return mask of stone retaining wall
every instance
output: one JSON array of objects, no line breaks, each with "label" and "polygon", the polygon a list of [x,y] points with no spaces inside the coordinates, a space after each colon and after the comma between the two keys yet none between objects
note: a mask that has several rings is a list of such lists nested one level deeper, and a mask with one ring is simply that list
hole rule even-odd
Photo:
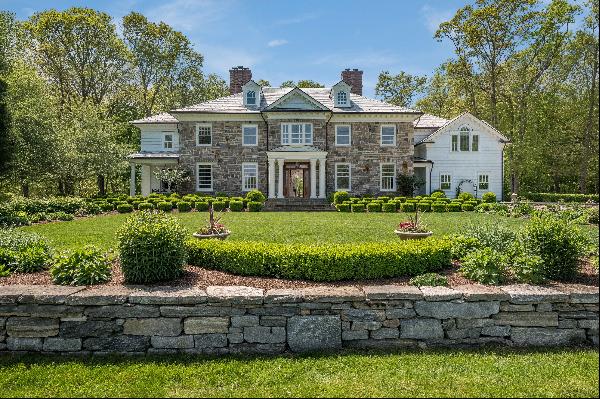
[{"label": "stone retaining wall", "polygon": [[384,348],[497,344],[521,346],[598,345],[598,287],[579,286],[562,290],[522,285],[500,287],[464,286],[453,289],[439,287],[371,286],[362,289],[321,287],[293,290],[278,289],[266,291],[249,287],[210,287],[206,289],[153,287],[101,287],[93,288],[46,286],[0,286],[0,353],[17,352],[76,353],[200,353],[215,354],[238,353],[274,353],[337,349],[345,347]]}]

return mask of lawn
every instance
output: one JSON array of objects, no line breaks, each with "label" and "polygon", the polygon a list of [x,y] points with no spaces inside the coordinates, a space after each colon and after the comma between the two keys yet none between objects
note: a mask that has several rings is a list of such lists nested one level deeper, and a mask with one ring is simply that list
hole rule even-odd
[{"label": "lawn", "polygon": [[[298,242],[313,243],[331,242],[337,243],[399,240],[392,231],[401,220],[408,218],[406,214],[399,213],[395,214],[378,213],[372,214],[351,214],[332,212],[282,212],[238,213],[231,212],[223,214],[223,222],[233,231],[228,240],[246,240],[288,243]],[[81,247],[86,244],[93,244],[106,249],[118,245],[115,233],[129,215],[121,214],[111,214],[65,222],[57,222],[24,227],[25,230],[36,232],[49,238],[58,249]],[[421,215],[423,222],[437,235],[442,235],[462,232],[471,224],[487,223],[515,228],[527,222],[522,219],[516,219],[495,215],[474,213],[447,213],[443,214],[429,213]],[[173,213],[191,232],[206,223],[207,213]],[[598,237],[598,227],[585,227],[592,237]]]},{"label": "lawn", "polygon": [[244,357],[207,358],[203,357],[129,358],[74,358],[33,356],[15,357],[0,357],[0,397],[272,397],[276,396],[327,397],[437,397],[598,397],[599,369],[598,352],[591,349],[547,350],[545,351],[505,349],[407,351],[388,354],[368,352],[355,352],[318,356]]}]

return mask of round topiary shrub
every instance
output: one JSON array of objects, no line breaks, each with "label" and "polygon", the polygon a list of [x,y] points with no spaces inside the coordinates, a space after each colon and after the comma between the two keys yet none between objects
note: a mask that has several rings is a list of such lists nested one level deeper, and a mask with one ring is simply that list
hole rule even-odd
[{"label": "round topiary shrub", "polygon": [[414,212],[415,210],[416,204],[412,202],[406,202],[402,203],[400,208],[402,212]]},{"label": "round topiary shrub", "polygon": [[179,212],[190,212],[192,208],[192,204],[186,201],[180,201],[178,202],[177,203],[177,208]]},{"label": "round topiary shrub", "polygon": [[243,210],[244,206],[244,205],[242,200],[231,200],[229,204],[229,207],[231,211],[236,212],[240,212]]},{"label": "round topiary shrub", "polygon": [[174,279],[180,276],[186,260],[186,252],[184,244],[187,232],[173,217],[160,213],[139,212],[128,218],[124,225],[118,231],[120,260],[125,280],[129,283],[143,284]]},{"label": "round topiary shrub", "polygon": [[114,207],[112,203],[106,202],[102,202],[98,204],[102,212],[110,212],[114,210]]},{"label": "round topiary shrub", "polygon": [[426,201],[422,201],[417,204],[419,211],[424,212],[430,212],[431,210],[431,202]]},{"label": "round topiary shrub", "polygon": [[110,279],[111,273],[111,261],[108,254],[104,253],[99,249],[93,246],[85,246],[84,248],[65,252],[55,257],[54,264],[50,270],[50,275],[54,284],[63,285],[92,285],[106,282]]},{"label": "round topiary shrub", "polygon": [[447,206],[446,202],[438,201],[440,202],[435,202],[431,205],[431,209],[433,212],[442,213],[447,211]]},{"label": "round topiary shrub", "polygon": [[333,203],[336,204],[340,204],[350,199],[350,195],[345,191],[338,191],[334,193],[333,198]]},{"label": "round topiary shrub", "polygon": [[473,211],[475,210],[475,206],[471,203],[464,203],[463,205],[462,203],[461,210],[464,211]]},{"label": "round topiary shrub", "polygon": [[396,212],[396,203],[395,201],[393,202],[388,202],[383,204],[382,207],[382,211],[387,213],[391,213]]},{"label": "round topiary shrub", "polygon": [[209,203],[205,201],[198,201],[200,202],[196,202],[196,210],[200,212],[208,211],[209,207]]},{"label": "round topiary shrub", "polygon": [[141,211],[147,210],[151,210],[155,209],[155,205],[149,202],[142,202],[138,204],[138,210]]},{"label": "round topiary shrub", "polygon": [[368,212],[381,212],[381,203],[377,202],[371,202],[367,204],[367,208]]},{"label": "round topiary shrub", "polygon": [[219,212],[219,211],[223,211],[226,207],[226,205],[225,201],[215,201],[212,203],[213,209],[213,210]]},{"label": "round topiary shrub", "polygon": [[350,204],[346,203],[339,203],[341,204],[336,204],[336,208],[338,212],[350,212]]},{"label": "round topiary shrub", "polygon": [[458,199],[464,202],[465,201],[469,201],[474,199],[474,198],[473,194],[466,192],[464,192],[459,194]]},{"label": "round topiary shrub", "polygon": [[158,202],[156,206],[158,210],[165,212],[171,212],[173,208],[172,203],[167,201],[160,201],[162,202]]},{"label": "round topiary shrub", "polygon": [[251,212],[258,212],[262,210],[263,204],[262,202],[256,201],[249,201],[247,207],[248,205],[248,211]]},{"label": "round topiary shrub", "polygon": [[449,212],[461,212],[461,208],[462,204],[459,202],[452,202],[446,205]]},{"label": "round topiary shrub", "polygon": [[496,194],[493,192],[487,192],[483,194],[482,199],[484,203],[494,203],[497,201]]},{"label": "round topiary shrub", "polygon": [[446,196],[444,192],[440,190],[435,190],[437,191],[432,192],[430,196],[434,199],[446,198]]},{"label": "round topiary shrub", "polygon": [[352,204],[351,207],[351,211],[355,213],[361,213],[365,212],[365,204],[363,203],[358,203],[356,204]]},{"label": "round topiary shrub", "polygon": [[122,203],[118,205],[117,206],[117,211],[120,213],[129,213],[133,212],[134,208],[134,206],[128,203]]},{"label": "round topiary shrub", "polygon": [[246,194],[246,198],[247,198],[249,202],[258,202],[262,203],[265,202],[266,198],[264,194],[261,191],[257,190],[251,190]]}]

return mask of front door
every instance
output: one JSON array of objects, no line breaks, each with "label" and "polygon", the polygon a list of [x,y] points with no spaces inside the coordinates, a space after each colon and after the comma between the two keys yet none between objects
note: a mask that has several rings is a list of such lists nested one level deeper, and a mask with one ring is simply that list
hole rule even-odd
[{"label": "front door", "polygon": [[289,198],[308,198],[310,194],[309,192],[310,188],[310,163],[306,162],[286,162],[284,165],[284,197]]}]

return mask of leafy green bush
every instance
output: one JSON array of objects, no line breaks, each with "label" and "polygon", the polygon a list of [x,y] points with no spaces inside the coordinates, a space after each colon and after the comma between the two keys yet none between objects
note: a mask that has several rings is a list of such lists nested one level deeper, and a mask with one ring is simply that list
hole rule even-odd
[{"label": "leafy green bush", "polygon": [[110,212],[114,210],[115,209],[113,203],[103,202],[98,204],[102,212]]},{"label": "leafy green bush", "polygon": [[495,193],[493,192],[487,192],[482,195],[482,199],[484,203],[493,203],[497,202],[497,198]]},{"label": "leafy green bush", "polygon": [[476,206],[475,209],[478,212],[484,213],[486,212],[490,212],[493,208],[493,204],[484,202]]},{"label": "leafy green bush", "polygon": [[356,203],[358,204],[352,204],[351,207],[351,211],[355,213],[360,213],[365,212],[365,204],[361,203]]},{"label": "leafy green bush", "polygon": [[544,261],[540,256],[530,253],[525,252],[517,255],[510,260],[510,269],[516,281],[521,283],[536,284],[542,284],[545,280]]},{"label": "leafy green bush", "polygon": [[463,192],[458,195],[458,199],[464,202],[465,201],[469,201],[474,199],[474,198],[473,194],[467,192]]},{"label": "leafy green bush", "polygon": [[506,258],[500,253],[488,247],[484,247],[470,252],[463,258],[459,271],[466,277],[474,281],[484,284],[499,284],[505,281],[507,272]]},{"label": "leafy green bush", "polygon": [[592,202],[599,203],[599,194],[571,194],[549,193],[536,193],[526,192],[521,194],[521,197],[525,198],[531,201],[538,202],[557,202],[561,201],[566,202]]},{"label": "leafy green bush", "polygon": [[520,240],[527,247],[542,258],[544,265],[544,274],[548,279],[565,280],[571,280],[576,276],[578,269],[580,258],[584,256],[587,245],[587,241],[585,236],[575,224],[552,215],[534,216],[523,230]]},{"label": "leafy green bush", "polygon": [[473,224],[469,225],[464,235],[468,237],[476,239],[483,247],[488,247],[500,253],[506,253],[511,247],[516,240],[516,233],[512,230],[504,226],[495,224],[484,223],[482,224]]},{"label": "leafy green bush", "polygon": [[587,218],[587,222],[591,224],[599,224],[599,208],[596,206],[589,208],[586,212]]},{"label": "leafy green bush", "polygon": [[263,207],[263,203],[262,202],[254,201],[249,201],[247,205],[249,213],[250,212],[257,212],[261,211]]},{"label": "leafy green bush", "polygon": [[464,203],[463,205],[462,203],[461,210],[464,211],[473,211],[475,210],[475,206],[472,204],[468,203]]},{"label": "leafy green bush", "polygon": [[209,210],[209,203],[205,201],[200,201],[196,203],[196,210],[200,212],[207,211]]},{"label": "leafy green bush", "polygon": [[415,210],[416,204],[411,202],[405,202],[401,204],[400,210],[403,212],[414,212]]},{"label": "leafy green bush", "polygon": [[52,255],[52,250],[47,240],[36,234],[14,229],[0,229],[0,249],[3,253],[0,257],[0,262],[4,267],[12,272],[27,273],[31,273],[40,271],[50,266]]},{"label": "leafy green bush", "polygon": [[417,204],[419,211],[424,212],[430,212],[431,210],[431,202],[426,202],[422,201]]},{"label": "leafy green bush", "polygon": [[90,285],[103,283],[109,280],[111,275],[111,261],[108,255],[104,253],[98,248],[91,246],[87,246],[82,249],[62,253],[54,258],[54,264],[50,270],[50,276],[55,284],[64,285]]},{"label": "leafy green bush", "polygon": [[121,204],[117,205],[117,211],[120,213],[129,213],[133,212],[134,208],[133,205],[126,203],[128,204]]},{"label": "leafy green bush", "polygon": [[156,208],[161,211],[170,213],[172,210],[172,203],[167,201],[161,201],[156,204]]},{"label": "leafy green bush", "polygon": [[462,209],[460,208],[462,207],[461,203],[457,202],[452,202],[448,204],[447,205],[447,210],[450,212],[461,212]]},{"label": "leafy green bush", "polygon": [[387,203],[390,199],[390,197],[388,196],[381,196],[377,197],[377,200],[379,200],[383,202],[383,203]]},{"label": "leafy green bush", "polygon": [[382,206],[382,211],[387,213],[391,213],[396,212],[396,203],[395,201],[391,201],[391,202],[384,203]]},{"label": "leafy green bush", "polygon": [[261,191],[257,190],[251,190],[246,194],[246,198],[247,198],[249,202],[258,202],[262,203],[265,202],[266,198],[264,194]]},{"label": "leafy green bush", "polygon": [[222,210],[226,209],[226,205],[225,201],[214,201],[212,205],[214,210],[215,211],[219,212],[220,211],[224,211]]},{"label": "leafy green bush", "polygon": [[350,204],[345,203],[341,203],[335,205],[338,212],[350,212]]},{"label": "leafy green bush", "polygon": [[436,273],[426,273],[421,275],[414,277],[409,280],[409,284],[416,286],[448,286],[449,284],[448,279],[444,276],[440,275]]},{"label": "leafy green bush", "polygon": [[190,264],[242,275],[261,276],[319,281],[328,281],[381,278],[417,275],[438,270],[450,265],[451,257],[451,244],[448,240],[438,239],[428,239],[419,242],[411,241],[376,243],[307,245],[308,244],[282,244],[259,242],[200,240],[187,240],[186,245]]},{"label": "leafy green bush", "polygon": [[229,206],[230,210],[236,212],[240,212],[243,210],[244,206],[244,205],[243,201],[239,200],[231,200]]},{"label": "leafy green bush", "polygon": [[333,198],[333,203],[336,204],[340,204],[350,199],[350,195],[345,191],[338,191],[334,193]]},{"label": "leafy green bush", "polygon": [[467,254],[473,251],[482,247],[482,246],[478,239],[462,235],[452,235],[450,237],[452,244],[452,255],[453,259],[459,260],[464,258]]},{"label": "leafy green bush", "polygon": [[126,281],[130,283],[138,283],[143,284],[174,279],[180,276],[186,260],[186,251],[184,247],[184,243],[187,233],[185,229],[173,218],[162,213],[141,212],[129,217],[125,223],[117,232],[121,265]]},{"label": "leafy green bush", "polygon": [[381,203],[377,202],[371,202],[367,204],[367,208],[368,212],[381,212]]},{"label": "leafy green bush", "polygon": [[431,198],[435,200],[442,198],[446,198],[446,196],[444,192],[442,191],[435,191],[430,194]]},{"label": "leafy green bush", "polygon": [[138,210],[142,211],[147,210],[152,210],[155,208],[154,204],[153,204],[149,202],[142,202],[138,204]]},{"label": "leafy green bush", "polygon": [[398,196],[393,199],[402,203],[406,201],[407,199],[406,197],[402,196]]},{"label": "leafy green bush", "polygon": [[192,206],[190,202],[184,201],[180,201],[178,202],[177,203],[177,208],[179,212],[190,212],[192,208]]},{"label": "leafy green bush", "polygon": [[447,211],[447,206],[445,202],[440,202],[434,202],[431,206],[431,210],[434,212],[442,213]]},{"label": "leafy green bush", "polygon": [[532,204],[526,201],[522,201],[513,206],[511,210],[510,211],[510,215],[514,217],[526,216],[531,215],[535,212],[535,209]]}]

